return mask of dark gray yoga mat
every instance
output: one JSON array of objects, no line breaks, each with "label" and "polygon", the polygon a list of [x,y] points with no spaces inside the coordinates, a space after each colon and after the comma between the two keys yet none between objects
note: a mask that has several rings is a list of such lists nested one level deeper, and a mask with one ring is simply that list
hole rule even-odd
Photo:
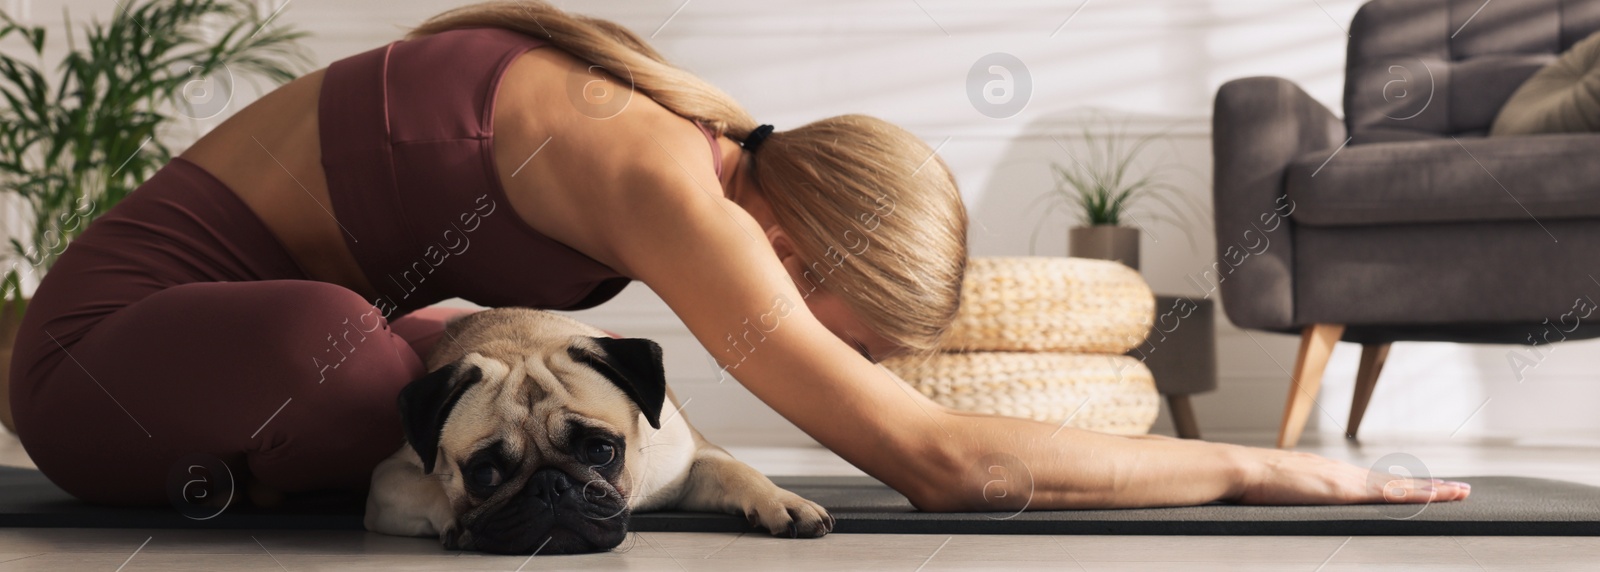
[{"label": "dark gray yoga mat", "polygon": [[[1425,505],[1368,505],[1317,507],[1252,507],[1217,504],[1182,508],[1024,512],[1020,513],[923,513],[914,511],[905,498],[872,479],[856,477],[774,477],[777,484],[828,507],[837,520],[836,533],[979,534],[1268,535],[1600,535],[1600,488],[1563,481],[1514,477],[1458,477],[1474,486],[1469,501]],[[237,502],[212,519],[194,520],[171,508],[134,509],[93,506],[74,500],[34,470],[0,466],[0,527],[303,529],[360,529],[364,499],[347,494],[302,498],[271,512],[258,510]],[[669,512],[634,515],[629,529],[640,532],[751,532],[744,518],[718,514]]]}]

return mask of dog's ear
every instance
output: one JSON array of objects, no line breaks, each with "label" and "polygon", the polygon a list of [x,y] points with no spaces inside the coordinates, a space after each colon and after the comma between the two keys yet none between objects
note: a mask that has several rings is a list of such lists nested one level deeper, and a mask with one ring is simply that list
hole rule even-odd
[{"label": "dog's ear", "polygon": [[422,462],[426,473],[432,473],[436,459],[444,423],[463,394],[482,379],[482,369],[461,359],[429,373],[410,383],[400,391],[398,401],[402,426],[407,443],[416,451]]},{"label": "dog's ear", "polygon": [[569,346],[568,353],[577,362],[589,365],[618,387],[634,401],[653,428],[660,429],[660,415],[666,399],[666,388],[661,347],[649,339],[629,338],[590,337],[599,351],[575,345]]}]

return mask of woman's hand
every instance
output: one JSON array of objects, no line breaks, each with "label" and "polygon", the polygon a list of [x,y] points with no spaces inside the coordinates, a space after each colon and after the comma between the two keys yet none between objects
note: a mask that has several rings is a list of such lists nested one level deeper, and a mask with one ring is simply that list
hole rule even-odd
[{"label": "woman's hand", "polygon": [[1308,453],[1265,449],[1251,449],[1255,460],[1243,493],[1235,500],[1242,504],[1271,505],[1375,504],[1380,503],[1407,504],[1462,500],[1470,495],[1470,485],[1433,479],[1414,479],[1374,471]]}]

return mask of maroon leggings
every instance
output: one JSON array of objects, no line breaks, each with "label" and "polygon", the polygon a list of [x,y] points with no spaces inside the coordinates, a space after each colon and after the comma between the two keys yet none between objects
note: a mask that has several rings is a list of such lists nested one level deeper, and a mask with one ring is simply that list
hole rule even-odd
[{"label": "maroon leggings", "polygon": [[375,465],[403,444],[395,399],[401,387],[424,372],[421,359],[441,333],[443,320],[460,310],[425,308],[388,323],[369,301],[342,286],[308,280],[268,230],[236,196],[195,165],[177,159],[76,239],[46,276],[26,315],[13,358],[12,401],[18,433],[29,455],[54,483],[83,500],[114,504],[165,504],[170,470],[182,459],[197,454],[224,461],[241,484],[246,477],[285,492],[365,488]]}]

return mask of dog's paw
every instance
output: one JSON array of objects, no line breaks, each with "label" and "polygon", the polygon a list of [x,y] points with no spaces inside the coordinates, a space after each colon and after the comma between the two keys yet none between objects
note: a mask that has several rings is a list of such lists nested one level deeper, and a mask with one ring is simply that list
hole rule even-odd
[{"label": "dog's paw", "polygon": [[775,495],[757,503],[756,506],[745,509],[745,516],[752,526],[766,528],[773,536],[793,538],[815,538],[823,536],[832,531],[835,523],[834,518],[821,506],[786,490],[778,489]]}]

